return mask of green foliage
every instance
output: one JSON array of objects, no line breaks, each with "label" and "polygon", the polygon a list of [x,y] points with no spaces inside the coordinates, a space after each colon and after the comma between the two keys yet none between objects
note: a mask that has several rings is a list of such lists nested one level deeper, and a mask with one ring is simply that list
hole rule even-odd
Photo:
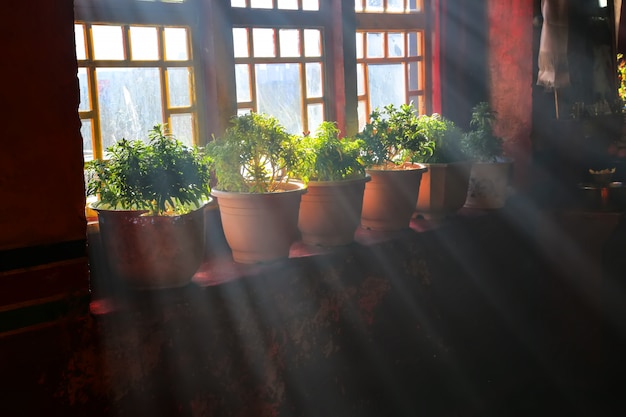
[{"label": "green foliage", "polygon": [[462,145],[463,132],[450,120],[446,119],[437,113],[430,115],[422,115],[418,117],[416,122],[417,128],[427,140],[427,144],[426,148],[429,152],[421,152],[413,154],[411,161],[422,163],[447,163],[459,161],[465,159],[463,152]]},{"label": "green foliage", "polygon": [[250,113],[244,115],[236,116],[231,119],[232,124],[221,137],[217,138],[207,145],[208,152],[214,158],[214,166],[217,182],[215,188],[225,191],[259,193],[276,191],[281,183],[288,181],[288,174],[297,163],[298,149],[296,137],[289,134],[276,118],[267,115],[256,113]]},{"label": "green foliage", "polygon": [[165,133],[162,125],[157,124],[148,132],[149,144],[139,140],[130,141],[123,138],[107,149],[108,159],[91,161],[86,164],[87,174],[87,196],[99,196],[97,207],[122,210],[146,210],[153,215],[180,214],[196,209],[209,199],[210,159],[202,150],[196,147],[188,147],[174,138],[171,134]]},{"label": "green foliage", "polygon": [[320,125],[313,136],[308,135],[300,139],[302,147],[302,157],[292,173],[306,183],[310,180],[319,181],[335,181],[354,178],[363,178],[365,174],[365,166],[361,156],[362,140],[347,138],[339,139],[339,130],[334,122],[324,121]]},{"label": "green foliage", "polygon": [[503,156],[503,140],[493,134],[493,124],[496,118],[496,112],[492,110],[487,102],[480,102],[472,110],[472,117],[470,123],[470,131],[465,134],[463,140],[464,153],[472,160],[478,162],[495,162],[498,158]]},{"label": "green foliage", "polygon": [[363,141],[364,151],[364,160],[367,166],[400,165],[411,160],[416,154],[425,156],[433,153],[432,144],[419,128],[418,119],[415,109],[411,104],[402,104],[398,109],[390,103],[381,110],[377,108],[371,113],[369,122],[356,137]]}]

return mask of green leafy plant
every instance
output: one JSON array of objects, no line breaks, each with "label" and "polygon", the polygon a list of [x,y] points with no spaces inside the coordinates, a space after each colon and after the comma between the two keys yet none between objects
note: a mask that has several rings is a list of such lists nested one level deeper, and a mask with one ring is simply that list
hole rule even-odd
[{"label": "green leafy plant", "polygon": [[87,176],[87,195],[99,197],[95,207],[105,209],[130,210],[145,210],[152,215],[183,214],[198,208],[209,199],[210,159],[199,147],[188,147],[165,131],[163,125],[157,124],[148,132],[148,144],[141,140],[131,140],[122,139],[107,149],[107,160],[92,160],[86,164]]},{"label": "green leafy plant", "polygon": [[214,167],[217,180],[215,188],[223,191],[256,193],[273,192],[279,189],[280,184],[289,180],[288,174],[293,169],[297,162],[299,153],[296,137],[288,133],[276,118],[255,112],[233,117],[230,126],[221,137],[216,138],[206,146],[214,161]]},{"label": "green leafy plant", "polygon": [[339,138],[340,132],[335,122],[323,121],[317,129],[314,135],[305,135],[300,141],[302,148],[302,155],[293,173],[305,183],[311,180],[318,181],[337,181],[347,179],[365,177],[365,166],[361,155],[362,141],[354,138]]},{"label": "green leafy plant", "polygon": [[390,104],[381,109],[376,109],[371,113],[369,122],[357,136],[363,142],[364,152],[363,158],[367,166],[371,167],[375,166],[390,167],[408,162],[417,155],[427,156],[432,154],[434,150],[432,141],[429,141],[420,128],[416,111],[412,104],[403,104],[398,108]]},{"label": "green leafy plant", "polygon": [[494,135],[493,130],[493,123],[495,122],[497,114],[491,108],[488,102],[481,102],[472,108],[472,117],[470,123],[470,130],[464,135],[463,142],[464,151],[471,160],[478,162],[494,162],[503,156],[503,139]]},{"label": "green leafy plant", "polygon": [[426,152],[417,152],[412,155],[411,161],[421,163],[445,163],[456,162],[465,159],[462,147],[463,132],[456,126],[454,122],[441,116],[440,114],[435,113],[431,115],[422,115],[417,118],[416,125],[417,129],[427,140]]}]

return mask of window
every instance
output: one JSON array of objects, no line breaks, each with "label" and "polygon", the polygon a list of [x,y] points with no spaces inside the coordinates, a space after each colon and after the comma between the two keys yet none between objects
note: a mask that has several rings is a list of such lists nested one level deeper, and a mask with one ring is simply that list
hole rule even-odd
[{"label": "window", "polygon": [[[80,90],[79,114],[82,122],[83,151],[85,162],[95,158],[101,159],[106,148],[122,138],[131,140],[145,138],[149,129],[157,123],[166,123],[173,134],[182,141],[190,145],[197,142],[197,118],[190,27],[182,25],[131,23],[116,24],[76,20],[75,25],[76,49]],[[161,0],[161,3],[183,3],[183,0]]]},{"label": "window", "polygon": [[356,36],[358,117],[359,129],[366,123],[372,110],[390,103],[397,105],[412,102],[420,114],[430,112],[431,100],[427,90],[429,61],[426,48],[428,32],[427,23],[422,0],[356,0],[357,22]]},{"label": "window", "polygon": [[[314,26],[248,25],[233,27],[233,40],[235,64],[237,108],[239,114],[252,111],[269,114],[277,118],[289,132],[297,134],[308,131],[314,131],[325,118],[325,67],[323,37],[324,29]],[[281,21],[279,13],[283,11],[319,11],[319,0],[232,0],[231,4],[234,8],[261,9],[275,9],[276,21]]]}]

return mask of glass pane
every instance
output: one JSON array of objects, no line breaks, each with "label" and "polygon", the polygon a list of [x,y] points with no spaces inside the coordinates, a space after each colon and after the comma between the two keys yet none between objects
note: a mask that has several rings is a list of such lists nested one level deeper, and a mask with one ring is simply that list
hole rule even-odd
[{"label": "glass pane", "polygon": [[300,57],[300,31],[296,29],[279,29],[280,49],[280,57]]},{"label": "glass pane", "polygon": [[275,46],[274,29],[260,28],[252,28],[253,40],[253,53],[254,57],[275,57]]},{"label": "glass pane", "polygon": [[249,66],[246,64],[235,64],[236,80],[236,86],[237,102],[248,102],[252,100],[251,96],[250,81]]},{"label": "glass pane", "polygon": [[231,0],[231,6],[234,7],[246,7],[246,1],[244,0]]},{"label": "glass pane", "polygon": [[356,35],[356,55],[357,59],[360,59],[364,57],[363,48],[364,40],[363,42],[364,33],[360,32],[359,31]]},{"label": "glass pane", "polygon": [[254,8],[267,8],[271,9],[272,7],[272,0],[251,0],[251,7]]},{"label": "glass pane", "polygon": [[187,38],[187,29],[183,28],[164,28],[165,40],[165,60],[188,60],[189,56]]},{"label": "glass pane", "polygon": [[361,95],[365,94],[365,86],[364,69],[364,65],[362,64],[357,64],[357,95]]},{"label": "glass pane", "polygon": [[383,10],[383,0],[366,0],[366,11],[369,12],[379,12]]},{"label": "glass pane", "polygon": [[159,60],[158,39],[158,35],[156,27],[130,27],[131,58],[134,60]]},{"label": "glass pane", "polygon": [[299,134],[303,130],[301,111],[302,107],[301,86],[300,72],[298,64],[257,64],[255,67],[257,102],[258,100],[257,111],[261,113],[266,113],[275,117],[281,122],[290,133]]},{"label": "glass pane", "polygon": [[190,81],[190,68],[168,68],[167,73],[168,78],[169,100],[169,105],[172,107],[191,106]]},{"label": "glass pane", "polygon": [[320,30],[312,29],[304,29],[304,41],[305,57],[321,57],[321,34]]},{"label": "glass pane", "polygon": [[315,103],[317,104],[312,104],[308,105],[307,110],[308,124],[308,128],[309,132],[315,132],[324,119],[323,115],[324,109],[323,104],[319,103]]},{"label": "glass pane", "polygon": [[179,140],[188,146],[193,146],[193,120],[191,114],[172,114],[170,117],[170,132]]},{"label": "glass pane", "polygon": [[303,10],[315,11],[319,10],[319,0],[303,0]]},{"label": "glass pane", "polygon": [[389,104],[393,104],[397,106],[405,103],[405,85],[404,68],[402,64],[386,64],[384,65],[368,65],[368,87],[370,103],[370,108],[374,110],[377,106],[381,108]]},{"label": "glass pane", "polygon": [[425,98],[422,94],[418,96],[410,96],[409,98],[409,102],[411,102],[413,106],[417,111],[419,115],[427,113],[426,112],[425,105]]},{"label": "glass pane", "polygon": [[409,51],[408,56],[422,56],[422,44],[421,46],[422,41],[421,32],[409,32],[408,35],[408,47]]},{"label": "glass pane", "polygon": [[278,0],[277,4],[278,8],[278,9],[293,10],[297,10],[298,8],[298,1],[296,0]]},{"label": "glass pane", "polygon": [[322,67],[321,63],[307,63],[306,66],[306,76],[307,98],[317,98],[323,96],[322,71]]},{"label": "glass pane", "polygon": [[147,132],[157,123],[162,123],[161,88],[158,68],[97,68],[96,73],[98,82],[99,108],[103,148],[106,148],[118,140],[125,138],[130,140],[139,138],[143,139],[147,138]]},{"label": "glass pane", "polygon": [[80,97],[79,111],[87,111],[91,109],[89,98],[89,87],[87,75],[87,68],[78,68],[78,72],[77,74],[79,83]]},{"label": "glass pane", "polygon": [[233,33],[234,57],[249,57],[248,38],[248,30],[245,28],[233,28]]},{"label": "glass pane", "polygon": [[254,110],[250,108],[242,108],[237,110],[237,115],[239,116],[251,113]]},{"label": "glass pane", "polygon": [[362,12],[363,10],[363,0],[355,0],[355,11],[358,12]]},{"label": "glass pane", "polygon": [[409,74],[408,73],[409,85],[409,90],[417,90],[422,88],[421,83],[421,79],[419,78],[418,67],[418,63],[414,62],[412,62],[408,64],[408,68]]},{"label": "glass pane", "polygon": [[423,8],[423,0],[408,0],[409,6],[409,11],[421,11]]},{"label": "glass pane", "polygon": [[404,0],[388,0],[387,5],[387,11],[390,12],[403,12],[404,10]]},{"label": "glass pane", "polygon": [[404,34],[400,33],[388,33],[388,57],[405,57],[404,44]]},{"label": "glass pane", "polygon": [[366,34],[367,46],[367,57],[372,58],[383,57],[383,33],[375,33],[369,32]]},{"label": "glass pane", "polygon": [[358,115],[358,132],[362,131],[367,121],[366,106],[366,105],[365,101],[359,100],[357,109]]},{"label": "glass pane", "polygon": [[92,138],[92,123],[91,119],[81,119],[81,127],[80,131],[83,139],[83,152],[85,161],[89,161],[94,159],[93,145]]},{"label": "glass pane", "polygon": [[86,51],[84,33],[84,26],[79,24],[78,24],[74,26],[75,28],[75,42],[77,59],[82,60],[86,59]]},{"label": "glass pane", "polygon": [[94,58],[98,60],[124,60],[124,52],[122,30],[121,26],[115,26],[94,25],[92,28],[94,54]]}]

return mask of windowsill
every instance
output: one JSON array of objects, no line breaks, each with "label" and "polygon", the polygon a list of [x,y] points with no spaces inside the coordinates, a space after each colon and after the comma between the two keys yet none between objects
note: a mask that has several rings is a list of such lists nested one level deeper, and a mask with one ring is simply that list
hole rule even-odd
[{"label": "windowsill", "polygon": [[[358,227],[355,236],[355,241],[349,245],[331,248],[307,245],[300,241],[294,242],[291,247],[289,258],[284,260],[263,264],[245,264],[237,263],[232,260],[230,251],[224,242],[220,242],[205,256],[205,260],[194,276],[191,284],[185,287],[179,288],[157,290],[159,295],[159,302],[174,303],[184,300],[189,290],[213,287],[239,280],[245,277],[252,277],[269,273],[276,269],[284,268],[306,258],[313,258],[329,256],[342,256],[360,248],[369,248],[389,242],[409,239],[417,234],[433,231],[447,226],[454,227],[454,224],[468,219],[487,215],[498,211],[462,208],[458,214],[441,220],[428,220],[421,218],[413,218],[410,223],[410,227],[404,230],[395,232],[385,232],[368,230]],[[141,310],[142,300],[151,303],[153,291],[127,291],[100,295],[97,291],[92,292],[92,299],[90,303],[90,312],[97,317],[128,311]],[[90,222],[90,234],[97,233],[97,222]]]}]

